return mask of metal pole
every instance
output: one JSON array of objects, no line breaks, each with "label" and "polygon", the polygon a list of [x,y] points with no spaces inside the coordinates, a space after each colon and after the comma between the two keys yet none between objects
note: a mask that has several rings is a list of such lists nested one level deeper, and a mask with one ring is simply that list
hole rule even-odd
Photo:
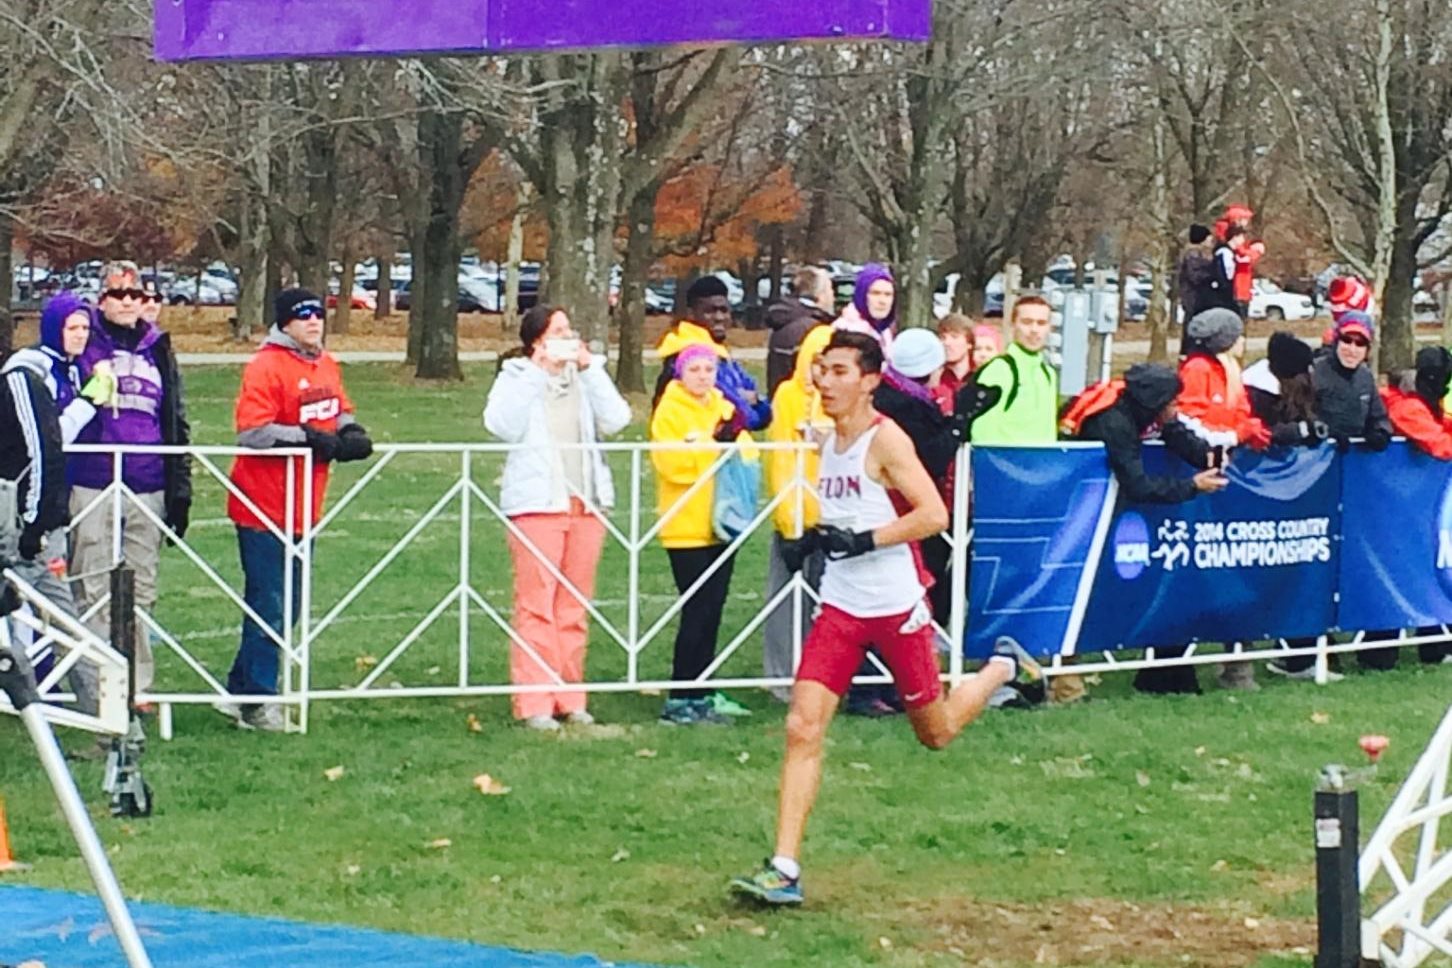
[{"label": "metal pole", "polygon": [[[151,968],[152,964],[140,938],[108,860],[48,722],[44,717],[33,679],[22,674],[18,663],[8,649],[9,637],[7,632],[0,643],[0,687],[6,692],[26,727],[101,899],[109,920],[130,968]],[[0,625],[9,624],[0,617]]]},{"label": "metal pole", "polygon": [[128,715],[135,708],[136,658],[135,575],[131,566],[124,563],[117,565],[111,572],[109,609],[112,647],[128,660],[127,707]]},{"label": "metal pole", "polygon": [[1316,791],[1314,797],[1317,886],[1318,949],[1314,968],[1357,968],[1361,965],[1360,950],[1360,897],[1358,867],[1359,833],[1358,793],[1333,782]]}]

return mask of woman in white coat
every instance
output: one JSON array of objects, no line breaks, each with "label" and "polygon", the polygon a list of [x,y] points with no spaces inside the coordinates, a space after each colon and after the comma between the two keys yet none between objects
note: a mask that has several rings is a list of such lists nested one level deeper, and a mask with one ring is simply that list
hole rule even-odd
[{"label": "woman in white coat", "polygon": [[[568,684],[583,682],[588,631],[586,601],[593,597],[595,575],[606,532],[601,515],[614,505],[614,487],[603,452],[593,446],[603,436],[618,433],[632,421],[631,411],[605,370],[605,357],[592,355],[573,331],[565,311],[541,304],[527,311],[520,324],[521,354],[505,361],[488,397],[482,419],[487,430],[505,442],[520,445],[506,456],[500,504],[511,524],[508,540],[514,571],[513,629],[529,648],[514,643],[511,649],[511,681],[519,686],[552,683],[555,675]],[[513,696],[513,715],[530,728],[558,731],[560,718],[578,726],[592,723],[583,690],[517,692]]]}]

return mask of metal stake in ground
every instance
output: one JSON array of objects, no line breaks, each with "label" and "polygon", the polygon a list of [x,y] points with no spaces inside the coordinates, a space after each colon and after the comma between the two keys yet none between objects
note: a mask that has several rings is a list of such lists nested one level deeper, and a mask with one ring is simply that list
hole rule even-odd
[{"label": "metal stake in ground", "polygon": [[1360,946],[1360,894],[1358,868],[1359,834],[1358,792],[1349,786],[1353,773],[1338,764],[1323,768],[1314,799],[1317,888],[1318,947],[1314,968],[1358,968],[1362,964]]},{"label": "metal stake in ground", "polygon": [[142,817],[151,815],[153,807],[152,791],[142,774],[141,760],[145,747],[145,732],[135,703],[136,653],[135,574],[129,566],[121,563],[111,573],[110,618],[113,647],[128,659],[127,704],[129,719],[128,729],[125,737],[113,737],[107,759],[103,782],[103,791],[111,796],[110,807],[111,815],[119,817]]},{"label": "metal stake in ground", "polygon": [[[96,887],[112,927],[130,968],[152,968],[152,964],[139,936],[111,867],[48,722],[43,716],[34,679],[24,672],[10,649],[9,623],[5,617],[15,605],[0,608],[0,690],[4,691],[25,725]],[[13,603],[13,591],[6,585],[6,603]]]}]

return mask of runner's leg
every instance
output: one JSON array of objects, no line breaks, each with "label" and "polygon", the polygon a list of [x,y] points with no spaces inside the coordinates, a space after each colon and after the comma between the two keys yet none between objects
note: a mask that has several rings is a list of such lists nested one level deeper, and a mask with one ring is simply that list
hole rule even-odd
[{"label": "runner's leg", "polygon": [[836,712],[841,697],[818,681],[800,680],[794,686],[786,724],[787,746],[782,769],[775,856],[798,859],[807,821],[819,790],[824,742],[828,727]]}]

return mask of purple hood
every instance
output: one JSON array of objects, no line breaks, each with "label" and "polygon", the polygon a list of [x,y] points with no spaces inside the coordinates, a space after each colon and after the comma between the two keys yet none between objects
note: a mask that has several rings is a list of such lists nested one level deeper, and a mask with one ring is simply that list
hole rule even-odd
[{"label": "purple hood", "polygon": [[892,308],[884,319],[876,319],[871,316],[868,309],[867,294],[873,284],[882,280],[895,283],[892,273],[885,265],[870,262],[861,269],[856,278],[853,300],[853,304],[861,318],[879,332],[892,329],[896,321],[896,291],[894,291],[894,299]]}]

